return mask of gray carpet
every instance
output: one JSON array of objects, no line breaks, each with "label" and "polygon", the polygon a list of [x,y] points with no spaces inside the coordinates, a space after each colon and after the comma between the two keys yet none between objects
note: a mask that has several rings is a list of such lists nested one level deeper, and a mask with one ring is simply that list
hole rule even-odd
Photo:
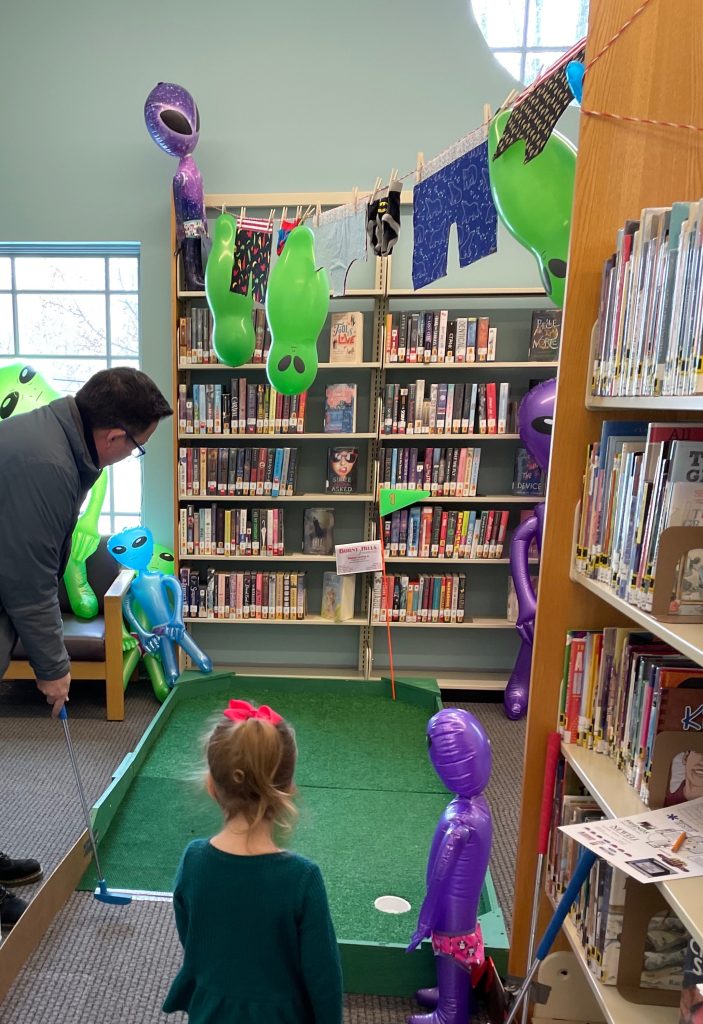
[{"label": "gray carpet", "polygon": [[[170,904],[135,901],[127,913],[97,904],[88,893],[75,893],[54,923],[1,1006],[0,1018],[4,1024],[146,1024],[185,1021],[183,1014],[167,1016],[160,1012],[161,1003],[181,960]],[[61,726],[49,718],[46,706],[31,683],[0,683],[0,774],[3,794],[0,848],[14,855],[38,856],[48,874],[83,829]],[[133,749],[158,707],[147,683],[139,682],[128,690],[126,722],[106,723],[102,698],[94,685],[75,683],[69,708],[71,731],[90,803],[103,791],[124,755]],[[518,818],[524,724],[507,722],[499,705],[487,703],[457,704],[472,710],[483,723],[492,739],[494,768],[488,796],[494,815],[494,842],[491,871],[509,931],[512,905],[514,857]],[[345,1024],[398,1024],[418,1009],[412,1001],[374,996],[347,996]],[[31,899],[31,888],[21,894]]]}]

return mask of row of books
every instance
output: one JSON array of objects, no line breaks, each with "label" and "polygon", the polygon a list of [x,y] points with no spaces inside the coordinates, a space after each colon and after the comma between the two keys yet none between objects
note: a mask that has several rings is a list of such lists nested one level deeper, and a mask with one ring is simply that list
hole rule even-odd
[{"label": "row of books", "polygon": [[[703,669],[652,635],[623,628],[607,627],[596,631],[571,631],[567,634],[560,699],[559,726],[564,743],[580,745],[611,758],[645,804],[649,804],[649,786],[653,771],[656,736],[664,732],[699,731],[703,725]],[[687,798],[674,776],[673,787],[668,789],[665,804],[675,804]]]},{"label": "row of books", "polygon": [[283,510],[275,506],[268,508],[226,508],[222,505],[202,506],[187,505],[179,510],[179,543],[181,557],[205,555],[271,557],[282,556],[285,552]]},{"label": "row of books", "polygon": [[303,433],[307,394],[284,396],[277,392],[268,384],[252,384],[243,378],[232,378],[230,384],[213,383],[188,385],[180,382],[178,390],[178,419],[180,432],[190,434]]},{"label": "row of books", "polygon": [[639,220],[628,221],[618,232],[616,250],[605,262],[602,275],[592,385],[593,395],[618,396],[703,394],[703,201],[674,203],[671,207],[643,208]]},{"label": "row of books", "polygon": [[[627,876],[604,859],[598,857],[570,912],[570,920],[581,942],[588,969],[598,982],[605,985],[616,985],[620,958]],[[547,891],[554,901],[559,899],[572,876],[582,848],[575,840],[560,831],[560,827],[603,819],[603,812],[590,795],[579,785],[572,782],[561,761],[558,770],[551,827],[546,884]],[[678,990],[682,983],[684,954],[688,939],[686,931],[674,913],[667,909],[655,915],[649,922],[639,983],[643,989]]]},{"label": "row of books", "polygon": [[475,510],[446,510],[439,506],[415,506],[394,512],[383,519],[384,535],[384,549],[388,557],[453,558],[502,558],[509,517],[508,510],[491,509],[483,511]]},{"label": "row of books", "polygon": [[430,574],[421,574],[414,578],[404,574],[390,574],[374,573],[371,606],[371,622],[397,621],[418,622],[463,622],[465,612],[466,576],[458,573]]},{"label": "row of books", "polygon": [[495,360],[497,329],[490,326],[489,317],[461,317],[450,320],[448,310],[387,314],[385,326],[385,362],[456,363]]},{"label": "row of books", "polygon": [[467,497],[476,496],[481,455],[481,448],[459,447],[438,447],[417,448],[416,447],[385,447],[380,454],[379,474],[381,487],[399,487],[430,491],[433,496],[458,496]]},{"label": "row of books", "polygon": [[[605,584],[621,598],[645,611],[651,611],[657,565],[660,537],[664,529],[676,526],[697,526],[703,523],[703,423],[650,423],[642,421],[603,421],[600,441],[589,446],[585,470],[575,565],[578,571]],[[668,611],[682,615],[699,615],[703,607],[703,581],[699,576],[702,552],[695,548],[681,561],[676,580],[672,579],[672,596]]]},{"label": "row of books", "polygon": [[506,433],[508,428],[510,389],[509,383],[429,383],[422,378],[408,385],[389,383],[385,385],[383,408],[383,434],[475,433],[488,434]]},{"label": "row of books", "polygon": [[[219,361],[212,346],[213,317],[208,307],[192,306],[190,316],[183,316],[179,318],[177,329],[177,348],[180,364],[217,364]],[[263,308],[255,308],[252,313],[252,317],[255,335],[255,348],[252,363],[265,363],[271,346],[271,335]]]},{"label": "row of books", "polygon": [[287,447],[225,447],[183,446],[179,449],[178,473],[179,495],[184,496],[195,496],[258,495],[275,497],[292,495],[295,490],[299,449]]},{"label": "row of books", "polygon": [[183,568],[179,571],[183,598],[184,617],[206,619],[239,619],[302,620],[306,614],[306,571],[252,571],[222,572],[210,567],[205,571]]}]

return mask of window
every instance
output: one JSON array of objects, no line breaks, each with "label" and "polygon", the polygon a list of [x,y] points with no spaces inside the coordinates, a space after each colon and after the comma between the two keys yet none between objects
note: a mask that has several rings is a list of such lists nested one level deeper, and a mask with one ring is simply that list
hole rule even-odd
[{"label": "window", "polygon": [[[139,321],[138,312],[139,246],[135,243],[56,245],[47,244],[1,243],[0,248],[0,382],[4,365],[20,361],[31,365],[59,394],[74,394],[94,372],[117,365],[139,367]],[[101,533],[112,533],[139,522],[141,517],[142,483],[141,460],[130,459],[110,468],[108,492],[100,522]],[[5,388],[0,384],[0,404],[5,397]]]},{"label": "window", "polygon": [[470,0],[475,18],[489,46],[496,58],[514,78],[527,85],[537,78],[541,70],[550,66],[587,33],[588,0]]}]

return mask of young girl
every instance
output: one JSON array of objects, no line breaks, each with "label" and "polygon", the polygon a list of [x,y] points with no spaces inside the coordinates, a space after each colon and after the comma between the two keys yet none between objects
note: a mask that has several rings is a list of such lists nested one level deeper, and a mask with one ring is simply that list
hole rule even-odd
[{"label": "young girl", "polygon": [[209,840],[196,840],[187,847],[179,868],[174,895],[175,920],[184,952],[184,962],[164,1002],[164,1012],[186,1011],[192,1024],[342,1024],[342,984],[337,944],[321,873],[317,865],[299,855],[279,849],[274,840],[274,828],[290,826],[295,815],[293,778],[297,753],[293,729],[268,706],[256,708],[244,701],[232,700],[207,743],[208,791],[225,812],[223,829]]}]

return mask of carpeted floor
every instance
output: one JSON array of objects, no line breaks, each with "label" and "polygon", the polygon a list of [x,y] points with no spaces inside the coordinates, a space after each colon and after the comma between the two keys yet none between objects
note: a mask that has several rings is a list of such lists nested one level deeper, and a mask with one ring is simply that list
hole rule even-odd
[{"label": "carpeted floor", "polygon": [[[181,1015],[166,1016],[158,1009],[181,958],[169,903],[134,902],[128,914],[96,904],[88,893],[75,893],[56,920],[12,988],[0,1010],[2,1024],[145,1024],[186,1021]],[[83,829],[60,724],[49,719],[46,707],[30,683],[0,684],[0,775],[3,779],[0,832],[0,848],[12,854],[39,856],[48,873]],[[139,683],[129,689],[125,723],[106,723],[102,702],[93,686],[76,683],[70,710],[72,737],[91,802],[103,791],[119,762],[135,745],[157,708],[147,684]],[[494,813],[494,844],[491,868],[498,896],[509,930],[512,905],[512,881],[524,734],[524,724],[507,722],[496,703],[465,704],[484,724],[493,742],[494,771],[487,795]],[[396,1024],[417,1008],[411,1001],[373,996],[348,996],[344,1020],[349,1024]]]}]

